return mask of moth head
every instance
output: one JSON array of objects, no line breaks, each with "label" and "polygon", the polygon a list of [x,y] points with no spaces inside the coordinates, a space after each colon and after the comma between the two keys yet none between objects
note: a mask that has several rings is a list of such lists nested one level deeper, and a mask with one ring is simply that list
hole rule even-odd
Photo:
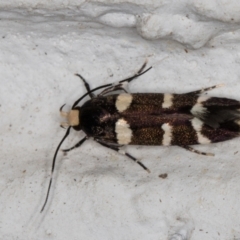
[{"label": "moth head", "polygon": [[62,110],[65,105],[65,104],[60,108],[60,112],[61,116],[65,118],[66,120],[66,122],[62,122],[60,126],[64,128],[68,127],[72,127],[76,130],[81,130],[80,121],[80,107],[76,107],[72,109],[68,112],[66,112]]}]

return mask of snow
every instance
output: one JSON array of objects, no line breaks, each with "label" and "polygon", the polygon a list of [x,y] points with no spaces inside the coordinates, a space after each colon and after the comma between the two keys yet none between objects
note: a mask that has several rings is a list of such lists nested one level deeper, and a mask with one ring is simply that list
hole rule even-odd
[{"label": "snow", "polygon": [[[1,77],[0,100],[1,129],[0,176],[0,235],[3,240],[18,239],[59,239],[96,239],[201,240],[240,240],[240,164],[238,148],[240,138],[221,143],[194,147],[202,151],[215,153],[214,157],[201,156],[177,147],[150,147],[128,146],[127,151],[140,160],[151,170],[150,175],[133,162],[123,156],[105,148],[92,141],[88,141],[80,148],[64,156],[59,151],[51,194],[46,209],[40,214],[48,186],[53,154],[65,131],[58,126],[62,120],[57,109],[65,103],[68,110],[74,101],[86,92],[82,83],[74,74],[79,73],[86,78],[92,87],[120,80],[135,74],[147,58],[153,69],[129,85],[130,92],[173,92],[181,93],[223,83],[225,86],[209,92],[209,96],[219,96],[239,99],[240,55],[240,2],[232,0],[180,0],[110,1],[104,0],[92,2],[59,0],[58,1],[40,0],[8,1],[2,0],[0,4],[0,71]],[[72,146],[84,135],[71,130],[71,135],[65,142],[62,148]]]}]

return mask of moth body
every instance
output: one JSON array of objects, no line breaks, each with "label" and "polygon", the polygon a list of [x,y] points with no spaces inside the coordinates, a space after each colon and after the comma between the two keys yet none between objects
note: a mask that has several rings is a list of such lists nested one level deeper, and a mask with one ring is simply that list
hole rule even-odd
[{"label": "moth body", "polygon": [[124,93],[120,94],[113,94],[105,96],[98,96],[91,99],[86,102],[80,107],[73,108],[76,115],[74,123],[80,123],[74,125],[68,124],[78,131],[82,130],[87,136],[110,144],[123,145],[160,145],[167,146],[171,145],[184,146],[200,144],[208,144],[228,140],[233,138],[239,136],[240,108],[240,103],[235,100],[223,98],[208,97],[193,93],[179,94],[145,93],[137,93],[129,94]]},{"label": "moth body", "polygon": [[[47,196],[41,211],[43,211],[47,202],[52,182],[52,178],[55,166],[56,158],[61,145],[69,134],[71,128],[77,131],[82,131],[86,134],[79,142],[72,147],[62,151],[67,152],[79,147],[87,140],[91,138],[103,146],[120,153],[139,164],[145,170],[150,172],[146,166],[121,148],[123,145],[135,145],[178,146],[198,154],[211,156],[214,154],[197,151],[190,145],[203,144],[209,144],[228,140],[239,136],[240,130],[240,102],[236,100],[225,98],[207,96],[206,92],[219,86],[218,85],[182,94],[160,93],[128,93],[126,89],[127,84],[144,73],[151,69],[151,67],[143,71],[146,66],[146,61],[139,71],[133,76],[113,84],[108,84],[95,88],[91,90],[89,85],[81,75],[76,74],[83,81],[87,91],[83,96],[76,100],[69,112],[63,112],[64,104],[60,109],[61,115],[66,118],[66,122],[61,123],[61,127],[68,127],[64,137],[59,144],[55,152],[53,159],[51,176],[48,189]],[[78,104],[86,95],[91,98],[80,106]],[[92,93],[100,89],[104,90],[97,95]]]}]

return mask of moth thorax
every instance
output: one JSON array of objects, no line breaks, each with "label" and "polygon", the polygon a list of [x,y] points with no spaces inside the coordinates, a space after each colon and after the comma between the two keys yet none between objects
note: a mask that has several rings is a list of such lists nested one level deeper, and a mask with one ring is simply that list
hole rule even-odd
[{"label": "moth thorax", "polygon": [[71,127],[78,126],[80,123],[79,114],[79,110],[75,109],[68,112],[60,111],[61,116],[66,118],[67,122],[60,123],[62,124],[60,125],[64,127],[73,126]]}]

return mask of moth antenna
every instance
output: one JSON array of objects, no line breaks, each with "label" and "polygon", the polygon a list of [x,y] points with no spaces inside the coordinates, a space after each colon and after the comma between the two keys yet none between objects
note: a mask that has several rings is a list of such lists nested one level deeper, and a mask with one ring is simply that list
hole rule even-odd
[{"label": "moth antenna", "polygon": [[148,62],[148,59],[146,59],[144,63],[140,69],[138,70],[137,74],[141,73],[145,68]]},{"label": "moth antenna", "polygon": [[[88,93],[89,92],[91,91],[90,87],[88,83],[81,75],[76,73],[75,76],[78,76],[83,82]],[[93,98],[95,95],[93,93],[89,93],[90,98]]]},{"label": "moth antenna", "polygon": [[100,86],[93,89],[89,91],[83,95],[82,94],[82,98],[81,96],[78,100],[76,100],[72,106],[72,109],[84,98],[91,93],[100,89],[108,87],[112,85],[113,84],[107,84]]},{"label": "moth antenna", "polygon": [[[55,170],[55,165],[57,154],[59,150],[60,147],[69,134],[70,132],[71,127],[68,127],[68,128],[63,138],[59,144],[56,150],[53,158],[52,167],[50,179],[48,188],[46,198],[42,208],[40,212],[41,213],[42,213],[47,203],[51,187],[52,183],[54,168]],[[60,108],[60,110],[62,109],[64,105]]]},{"label": "moth antenna", "polygon": [[[106,84],[101,86],[100,86],[93,89],[92,89],[80,97],[80,98],[76,100],[72,106],[72,109],[83,99],[88,95],[100,89],[110,87],[113,85],[111,84]],[[125,81],[130,82],[134,79],[142,75],[151,69],[153,67],[149,67],[148,69],[143,72],[137,74],[132,77],[125,79],[120,81],[119,83],[125,82],[127,82]],[[142,68],[141,66],[141,70],[144,66],[145,69],[145,62]],[[64,106],[63,104],[62,108]],[[60,109],[61,111],[61,108]]]}]

